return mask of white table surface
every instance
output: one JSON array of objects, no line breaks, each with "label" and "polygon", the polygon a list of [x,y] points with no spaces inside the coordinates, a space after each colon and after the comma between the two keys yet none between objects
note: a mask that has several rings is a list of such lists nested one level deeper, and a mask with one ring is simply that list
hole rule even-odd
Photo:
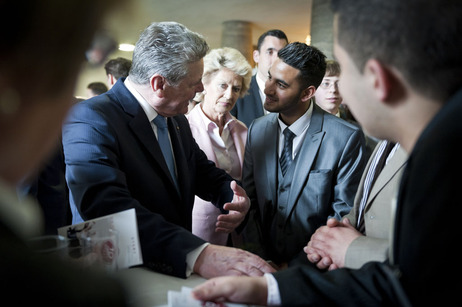
[{"label": "white table surface", "polygon": [[197,285],[203,283],[206,279],[194,274],[188,278],[184,279],[158,273],[143,267],[139,267],[135,268],[119,270],[116,274],[124,283],[130,292],[131,299],[130,303],[134,306],[139,307],[168,306],[168,290],[181,291],[182,286],[193,288]]}]

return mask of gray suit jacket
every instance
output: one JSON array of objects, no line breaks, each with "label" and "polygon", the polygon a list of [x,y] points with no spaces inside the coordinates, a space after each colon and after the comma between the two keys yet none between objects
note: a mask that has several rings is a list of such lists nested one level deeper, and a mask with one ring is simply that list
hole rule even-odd
[{"label": "gray suit jacket", "polygon": [[249,129],[243,168],[243,185],[251,201],[252,211],[248,226],[246,247],[260,255],[277,263],[290,262],[296,258],[307,264],[306,255],[302,250],[315,230],[326,222],[328,217],[335,217],[339,219],[351,210],[354,198],[366,161],[364,154],[364,136],[359,128],[326,112],[314,104],[311,122],[297,156],[293,163],[296,163],[288,198],[284,201],[278,200],[279,192],[278,172],[279,168],[278,155],[278,137],[279,133],[278,114],[273,113],[255,120]]},{"label": "gray suit jacket", "polygon": [[[348,248],[345,258],[345,266],[351,268],[359,268],[368,261],[385,261],[388,255],[388,249],[391,230],[391,207],[392,199],[397,196],[398,189],[401,178],[407,159],[407,154],[400,146],[380,173],[370,192],[365,208],[364,219],[366,232],[367,236],[359,237],[352,242]],[[360,205],[364,188],[364,182],[371,163],[380,145],[377,145],[367,165],[362,177],[354,203],[354,207],[346,217],[349,219],[351,224],[356,226],[359,214]]]}]

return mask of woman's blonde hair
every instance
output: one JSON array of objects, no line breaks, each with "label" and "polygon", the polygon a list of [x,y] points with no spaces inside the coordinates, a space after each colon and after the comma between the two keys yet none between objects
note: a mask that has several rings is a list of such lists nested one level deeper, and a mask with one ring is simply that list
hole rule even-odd
[{"label": "woman's blonde hair", "polygon": [[252,75],[252,69],[250,65],[242,53],[237,50],[233,48],[227,47],[222,48],[212,49],[204,58],[204,70],[202,80],[205,83],[209,82],[212,75],[213,75],[221,69],[226,68],[232,71],[243,78],[242,86],[241,90],[240,97],[242,97],[246,95],[249,88]]}]

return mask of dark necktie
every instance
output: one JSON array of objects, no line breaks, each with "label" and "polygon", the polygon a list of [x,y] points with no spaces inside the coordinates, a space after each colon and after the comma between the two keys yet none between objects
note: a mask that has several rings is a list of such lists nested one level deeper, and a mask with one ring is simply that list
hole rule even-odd
[{"label": "dark necktie", "polygon": [[168,132],[167,122],[165,117],[158,115],[153,121],[156,126],[157,126],[157,130],[158,142],[163,154],[164,158],[177,189],[178,191],[177,177],[176,177],[174,160],[170,142]]},{"label": "dark necktie", "polygon": [[284,144],[282,153],[280,159],[280,164],[282,172],[282,174],[284,177],[286,173],[292,162],[292,149],[293,139],[295,135],[288,127],[283,131],[284,137]]}]

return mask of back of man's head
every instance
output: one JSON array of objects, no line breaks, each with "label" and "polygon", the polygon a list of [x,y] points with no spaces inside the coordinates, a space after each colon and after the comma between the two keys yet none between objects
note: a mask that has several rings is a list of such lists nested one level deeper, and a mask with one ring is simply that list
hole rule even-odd
[{"label": "back of man's head", "polygon": [[455,92],[462,84],[462,58],[461,54],[462,46],[462,1],[446,0],[431,1],[421,0],[332,0],[332,9],[336,15],[335,20],[336,36],[338,44],[342,46],[353,60],[361,72],[367,60],[373,58],[390,67],[397,69],[415,90],[430,98],[441,100],[445,100]]},{"label": "back of man's head", "polygon": [[128,76],[132,63],[132,61],[125,58],[119,57],[118,58],[112,59],[107,62],[104,67],[107,75],[111,74],[117,80],[121,78],[124,78]]},{"label": "back of man's head", "polygon": [[105,83],[99,82],[93,82],[89,84],[88,83],[87,89],[89,89],[92,93],[94,95],[99,95],[104,93],[109,90]]}]

